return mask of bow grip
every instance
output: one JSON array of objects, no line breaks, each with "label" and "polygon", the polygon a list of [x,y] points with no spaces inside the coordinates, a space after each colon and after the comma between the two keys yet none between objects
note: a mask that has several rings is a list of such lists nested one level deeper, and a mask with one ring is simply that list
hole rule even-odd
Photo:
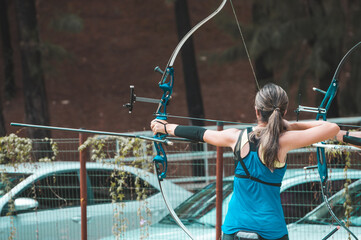
[{"label": "bow grip", "polygon": [[[162,179],[166,178],[167,168],[167,159],[164,148],[163,148],[162,144],[158,142],[154,142],[154,144],[157,154],[153,159],[153,162],[155,162],[156,169],[158,176],[159,180],[164,180]],[[153,138],[159,139],[163,139],[168,135],[166,134],[157,134],[153,136],[155,137]]]},{"label": "bow grip", "polygon": [[325,154],[325,149],[320,147],[317,147],[316,153],[317,151],[318,166],[318,170],[322,184],[324,184],[327,182],[328,178],[327,164]]}]

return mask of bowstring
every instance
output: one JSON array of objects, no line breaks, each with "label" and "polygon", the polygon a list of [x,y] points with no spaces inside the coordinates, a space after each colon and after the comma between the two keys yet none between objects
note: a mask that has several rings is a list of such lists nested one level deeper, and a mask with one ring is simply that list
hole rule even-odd
[{"label": "bowstring", "polygon": [[260,90],[260,86],[254,69],[250,55],[246,44],[245,40],[240,24],[234,7],[233,4],[232,0],[229,0],[231,5],[232,11],[234,15],[238,29],[239,32],[246,52],[249,63],[254,77],[258,90]]}]

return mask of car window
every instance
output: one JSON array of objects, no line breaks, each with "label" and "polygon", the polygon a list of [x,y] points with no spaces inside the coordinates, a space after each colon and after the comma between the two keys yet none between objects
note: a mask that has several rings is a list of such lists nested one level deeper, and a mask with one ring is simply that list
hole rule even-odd
[{"label": "car window", "polygon": [[110,193],[111,186],[117,182],[117,179],[121,179],[122,184],[119,194],[122,194],[123,198],[123,201],[133,201],[137,199],[138,189],[145,189],[145,193],[148,197],[154,195],[160,191],[154,187],[147,182],[140,178],[137,179],[136,175],[128,172],[122,172],[122,177],[116,177],[117,174],[114,174],[115,172],[111,170],[88,170],[88,177],[90,180],[93,198],[93,201],[89,201],[89,205],[94,204],[108,203],[112,202],[112,197]]},{"label": "car window", "polygon": [[[29,185],[21,192],[14,197],[14,199],[21,197],[30,198],[37,200],[39,204],[36,210],[45,210],[62,208],[69,207],[80,206],[80,191],[79,176],[77,171],[70,172],[66,172],[53,174],[48,176],[44,178],[39,179]],[[9,211],[9,202],[3,209],[1,215],[6,215]],[[27,210],[21,212],[28,212],[34,210]]]},{"label": "car window", "polygon": [[[203,219],[203,217],[211,212],[215,210],[216,204],[216,184],[215,182],[208,185],[194,194],[175,209],[176,213],[182,221],[182,222],[186,223],[198,222],[201,218],[203,224],[211,225],[211,223],[208,223],[208,219]],[[223,200],[233,192],[233,181],[223,181]],[[160,221],[162,223],[172,223],[173,221],[170,215],[168,215]]]},{"label": "car window", "polygon": [[[323,202],[320,186],[320,182],[307,182],[300,184],[296,185],[286,190],[281,193],[281,200],[286,221],[287,224],[294,222],[305,216],[309,212],[311,211]],[[329,196],[333,195],[344,187],[345,180],[331,180],[327,182],[330,192]],[[355,178],[351,181],[354,182]]]},{"label": "car window", "polygon": [[[361,227],[361,180],[349,186],[349,198],[346,200],[352,202],[352,207],[349,213],[350,226],[354,226]],[[322,204],[322,205],[304,218],[298,223],[305,224],[330,224],[334,223],[333,217],[329,212],[326,204]],[[346,199],[343,191],[340,191],[339,193],[330,199],[330,203],[332,207],[332,210],[338,218],[342,221],[346,222],[345,211],[346,211],[344,206]]]},{"label": "car window", "polygon": [[1,172],[0,175],[0,197],[1,197],[11,190],[14,187],[18,184],[23,180],[29,176],[30,176],[30,174],[20,173],[9,173]]}]

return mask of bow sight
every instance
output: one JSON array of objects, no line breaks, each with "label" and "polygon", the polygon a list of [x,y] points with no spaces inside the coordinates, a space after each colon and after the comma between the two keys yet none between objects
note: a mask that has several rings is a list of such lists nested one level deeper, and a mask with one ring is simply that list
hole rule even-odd
[{"label": "bow sight", "polygon": [[136,101],[143,102],[159,104],[160,102],[160,100],[158,99],[142,97],[137,97],[135,93],[135,89],[134,85],[130,85],[130,98],[129,103],[124,104],[123,107],[129,108],[128,109],[130,114],[132,112],[134,105],[134,104]]}]

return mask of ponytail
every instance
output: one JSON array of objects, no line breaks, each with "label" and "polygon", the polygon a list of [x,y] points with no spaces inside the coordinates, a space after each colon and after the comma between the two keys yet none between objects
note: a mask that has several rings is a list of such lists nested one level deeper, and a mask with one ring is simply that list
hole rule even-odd
[{"label": "ponytail", "polygon": [[267,84],[258,92],[255,101],[256,108],[261,116],[261,121],[267,123],[265,127],[255,130],[252,134],[250,140],[255,139],[255,138],[259,140],[259,146],[261,146],[262,154],[262,158],[265,164],[270,170],[274,170],[276,161],[279,161],[278,157],[279,147],[279,139],[281,135],[285,128],[283,118],[287,109],[288,105],[288,99],[287,95],[284,90],[280,87],[274,84]]}]

